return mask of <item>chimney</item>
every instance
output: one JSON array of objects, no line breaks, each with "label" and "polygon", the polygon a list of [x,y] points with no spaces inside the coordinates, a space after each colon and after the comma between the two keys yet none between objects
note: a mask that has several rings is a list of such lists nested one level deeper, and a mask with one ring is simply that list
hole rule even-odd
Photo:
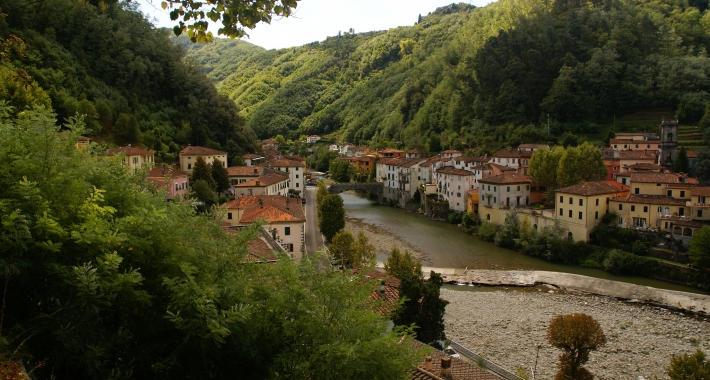
[{"label": "chimney", "polygon": [[453,375],[451,367],[452,366],[452,362],[451,357],[446,356],[448,357],[442,357],[441,360],[441,377],[444,379],[449,380],[453,380]]}]

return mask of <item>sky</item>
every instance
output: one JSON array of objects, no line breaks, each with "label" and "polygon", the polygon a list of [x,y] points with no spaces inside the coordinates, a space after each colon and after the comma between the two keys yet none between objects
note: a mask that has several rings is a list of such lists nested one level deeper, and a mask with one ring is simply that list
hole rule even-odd
[{"label": "sky", "polygon": [[[296,11],[288,18],[275,17],[270,24],[260,23],[254,30],[247,30],[249,37],[244,39],[252,43],[268,49],[273,49],[297,46],[316,41],[323,41],[326,37],[337,35],[339,31],[347,31],[352,27],[356,33],[387,29],[399,26],[412,25],[416,22],[418,15],[425,15],[437,8],[455,2],[463,2],[482,7],[493,0],[300,0]],[[176,24],[168,18],[168,12],[160,9],[160,0],[138,0],[141,9],[157,27],[171,27]],[[215,27],[212,33],[217,33]]]}]

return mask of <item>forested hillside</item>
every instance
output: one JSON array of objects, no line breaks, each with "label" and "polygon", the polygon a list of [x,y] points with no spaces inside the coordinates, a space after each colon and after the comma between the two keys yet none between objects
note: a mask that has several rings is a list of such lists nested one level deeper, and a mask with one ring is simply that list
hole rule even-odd
[{"label": "forested hillside", "polygon": [[[335,133],[341,140],[426,148],[430,145],[448,147],[475,146],[490,149],[519,142],[549,141],[566,132],[593,135],[605,130],[625,114],[661,109],[676,113],[683,123],[696,123],[704,114],[710,88],[710,61],[706,53],[710,44],[710,15],[706,10],[706,1],[655,0],[647,1],[625,0],[501,0],[481,9],[459,4],[441,8],[411,26],[364,34],[345,34],[301,47],[268,51],[258,50],[241,43],[224,42],[189,49],[188,61],[201,66],[218,82],[218,91],[230,97],[259,136]],[[649,129],[654,125],[638,125]]]},{"label": "forested hillside", "polygon": [[170,43],[170,31],[156,29],[134,10],[135,3],[122,2],[58,0],[36,2],[21,0],[0,0],[0,100],[6,101],[18,112],[39,104],[52,108],[61,121],[78,113],[85,115],[89,134],[104,142],[122,144],[143,144],[156,150],[158,157],[172,160],[181,145],[192,143],[226,149],[232,154],[252,150],[255,136],[239,117],[233,103],[216,92],[213,85],[203,75],[182,63],[182,50]]}]

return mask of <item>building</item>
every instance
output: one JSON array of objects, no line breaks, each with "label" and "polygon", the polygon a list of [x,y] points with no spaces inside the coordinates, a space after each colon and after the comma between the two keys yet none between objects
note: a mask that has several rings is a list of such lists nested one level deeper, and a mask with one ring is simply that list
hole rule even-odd
[{"label": "building", "polygon": [[521,151],[513,149],[504,149],[498,151],[491,156],[490,162],[518,170],[520,174],[527,175],[527,169],[529,166],[529,161],[532,156],[532,151]]},{"label": "building", "polygon": [[489,209],[504,209],[528,207],[530,204],[530,194],[532,182],[530,177],[512,172],[505,172],[505,173],[484,178],[479,181],[479,199],[480,211],[486,221],[502,224],[502,221],[496,220],[490,216],[490,213],[485,213],[484,208]]},{"label": "building", "polygon": [[652,140],[643,140],[632,138],[623,138],[615,137],[609,141],[609,147],[615,151],[632,150],[641,150],[658,151],[660,142],[658,139]]},{"label": "building", "polygon": [[79,136],[76,141],[75,146],[76,149],[82,151],[87,151],[90,146],[92,139],[88,137],[84,136]]},{"label": "building", "polygon": [[146,169],[147,170],[151,169],[155,164],[154,155],[154,151],[152,150],[139,147],[135,147],[130,144],[126,146],[108,149],[105,153],[109,156],[121,156],[123,165],[134,171],[142,170]]},{"label": "building", "polygon": [[677,144],[677,138],[678,120],[663,120],[660,125],[660,133],[659,158],[658,163],[666,167],[670,167],[676,156]]},{"label": "building", "polygon": [[658,160],[658,151],[642,150],[628,150],[624,151],[619,151],[614,153],[619,163],[619,173],[621,174],[629,172],[631,167],[635,167],[639,164],[656,164]]},{"label": "building", "polygon": [[428,160],[422,159],[390,158],[384,158],[377,161],[376,166],[376,181],[383,183],[383,195],[385,199],[398,203],[401,207],[405,207],[408,202],[413,199],[414,195],[419,189],[420,186],[425,184],[426,182],[421,173],[421,166]]},{"label": "building", "polygon": [[462,156],[463,154],[461,151],[452,149],[447,150],[443,151],[438,156],[444,159],[451,159]]},{"label": "building", "polygon": [[311,135],[306,137],[306,142],[309,144],[314,144],[320,141],[321,137],[317,135]]},{"label": "building", "polygon": [[266,166],[273,169],[287,174],[289,179],[288,188],[290,191],[296,194],[301,194],[305,189],[305,185],[306,181],[305,176],[305,162],[301,160],[290,158],[278,158],[270,160],[266,163]]},{"label": "building", "polygon": [[266,159],[263,155],[254,154],[248,153],[250,154],[245,154],[242,156],[243,162],[244,160],[244,165],[249,166],[255,166],[263,164]]},{"label": "building", "polygon": [[166,193],[166,199],[171,200],[186,198],[189,193],[189,179],[187,174],[181,171],[177,167],[162,165],[149,170],[147,177],[148,181],[154,184],[156,188],[164,190]]},{"label": "building", "polygon": [[342,158],[349,162],[357,173],[361,175],[370,175],[375,169],[376,157],[373,155],[366,155],[362,156],[348,157]]},{"label": "building", "polygon": [[199,146],[187,146],[180,151],[179,156],[180,170],[191,175],[195,164],[199,158],[202,158],[206,164],[211,165],[217,159],[226,169],[228,163],[227,158],[227,154],[226,152],[210,148]]},{"label": "building", "polygon": [[618,182],[602,180],[598,181],[583,182],[556,190],[555,196],[555,215],[561,227],[567,230],[568,236],[576,241],[588,241],[592,230],[609,210],[609,204],[612,199],[628,195],[628,188]]},{"label": "building", "polygon": [[233,166],[227,168],[228,177],[229,179],[230,185],[234,186],[248,181],[253,179],[257,179],[265,174],[266,168],[261,166]]},{"label": "building", "polygon": [[532,153],[538,150],[545,149],[550,149],[549,145],[545,144],[521,144],[518,146],[518,150],[522,152],[528,152]]},{"label": "building", "polygon": [[228,202],[223,205],[225,212],[224,220],[227,225],[234,227],[243,227],[258,222],[266,223],[264,227],[278,244],[295,259],[302,258],[305,248],[305,215],[300,200],[290,197],[266,195],[240,197]]},{"label": "building", "polygon": [[673,217],[683,217],[687,214],[686,209],[686,201],[663,195],[644,195],[629,194],[624,196],[618,197],[611,199],[609,208],[619,216],[618,224],[626,228],[632,228],[659,231],[662,227],[669,228],[667,225],[662,225],[662,219]]},{"label": "building", "polygon": [[476,167],[488,163],[489,158],[485,156],[475,157],[468,157],[460,156],[449,159],[451,163],[452,162],[454,167],[458,169],[462,169],[472,171],[474,167]]},{"label": "building", "polygon": [[383,158],[401,158],[405,157],[405,152],[402,150],[390,148],[386,148],[377,152],[378,156],[382,157]]},{"label": "building", "polygon": [[466,211],[467,206],[466,197],[469,190],[475,189],[474,174],[470,171],[456,168],[452,166],[445,166],[436,170],[435,175],[435,181],[439,195],[448,202],[450,209],[462,212]]},{"label": "building", "polygon": [[631,193],[637,195],[668,195],[669,187],[681,184],[697,184],[697,179],[687,177],[687,175],[678,173],[668,172],[659,173],[655,172],[633,172],[617,176],[617,181],[621,183],[629,185],[631,189]]},{"label": "building", "polygon": [[283,196],[287,196],[289,192],[289,177],[282,173],[277,173],[271,172],[254,179],[250,179],[244,182],[232,186],[232,192],[237,197],[263,195],[271,196],[276,195]]}]

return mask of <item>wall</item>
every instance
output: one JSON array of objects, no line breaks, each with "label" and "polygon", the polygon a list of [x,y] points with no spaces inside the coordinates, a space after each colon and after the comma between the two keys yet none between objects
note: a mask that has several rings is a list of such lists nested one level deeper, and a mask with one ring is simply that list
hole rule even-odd
[{"label": "wall", "polygon": [[187,173],[191,174],[198,157],[202,157],[205,162],[210,166],[214,160],[217,159],[223,164],[224,168],[227,168],[227,154],[223,155],[215,155],[193,156],[186,156],[180,155],[179,161],[181,170]]}]

